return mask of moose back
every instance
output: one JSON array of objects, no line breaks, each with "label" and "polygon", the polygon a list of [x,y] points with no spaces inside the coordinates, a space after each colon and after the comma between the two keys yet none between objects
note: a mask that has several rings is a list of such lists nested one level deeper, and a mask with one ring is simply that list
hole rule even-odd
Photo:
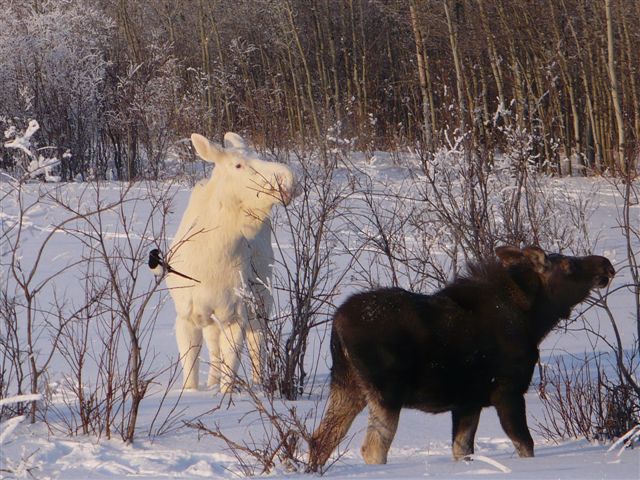
[{"label": "moose back", "polygon": [[474,439],[482,407],[492,406],[496,408],[502,426],[521,457],[534,456],[533,441],[527,426],[524,396],[539,356],[538,345],[561,318],[567,318],[573,306],[584,300],[592,289],[606,287],[615,272],[609,260],[600,256],[573,257],[547,253],[536,247],[519,248],[501,247],[496,250],[497,259],[470,265],[467,273],[433,295],[423,295],[396,288],[382,289],[355,295],[339,307],[334,317],[331,339],[332,368],[329,399],[322,422],[312,438],[310,453],[310,470],[314,471],[323,465],[346,433],[355,417],[367,405],[369,409],[368,427],[361,453],[367,463],[386,463],[388,451],[395,434],[401,407],[413,408],[432,413],[452,411],[453,429],[453,457],[459,459],[474,452]]}]

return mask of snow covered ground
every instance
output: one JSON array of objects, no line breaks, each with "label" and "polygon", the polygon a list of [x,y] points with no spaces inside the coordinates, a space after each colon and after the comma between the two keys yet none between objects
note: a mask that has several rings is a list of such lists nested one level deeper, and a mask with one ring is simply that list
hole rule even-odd
[{"label": "snow covered ground", "polygon": [[[63,359],[55,356],[48,370],[48,384],[56,409],[48,425],[41,422],[31,425],[27,419],[2,422],[0,429],[0,478],[58,478],[71,479],[136,477],[141,478],[235,478],[243,474],[239,462],[221,441],[184,426],[182,422],[200,418],[208,425],[218,424],[229,437],[241,441],[260,443],[265,434],[252,403],[246,394],[235,394],[230,401],[211,391],[182,392],[174,385],[167,390],[168,373],[160,375],[142,404],[137,439],[132,445],[126,445],[115,437],[109,440],[84,435],[69,437],[63,433],[64,427],[57,418],[65,413],[62,386],[70,374],[68,366]],[[335,463],[324,475],[328,478],[418,478],[599,479],[640,479],[640,451],[590,443],[579,439],[555,443],[547,441],[536,431],[537,420],[542,420],[542,406],[533,386],[527,396],[529,422],[536,444],[536,458],[520,460],[499,424],[493,408],[483,412],[476,439],[476,457],[471,461],[454,462],[451,458],[450,415],[429,415],[407,410],[403,411],[387,466],[365,466],[358,451],[366,426],[366,410],[357,417]],[[78,243],[78,237],[52,229],[71,215],[47,196],[37,196],[42,186],[31,184],[25,187],[25,214],[22,218],[23,230],[16,259],[26,269],[35,262],[39,246],[51,235],[45,254],[46,261],[36,274],[39,279],[67,265],[71,265],[85,252]],[[609,257],[616,267],[623,262],[625,244],[616,225],[621,205],[619,196],[611,184],[601,179],[572,178],[550,181],[548,186],[576,199],[590,200],[593,213],[588,220],[589,234],[594,252]],[[166,296],[158,291],[159,313],[147,348],[152,351],[154,366],[159,371],[170,366],[177,358],[173,329],[173,309]],[[309,429],[318,421],[326,399],[328,369],[327,344],[314,340],[310,357],[319,358],[314,390],[294,405],[302,418],[309,413]],[[606,350],[605,346],[585,333],[581,322],[565,331],[554,332],[544,342],[541,349],[543,358],[591,352],[595,341],[595,350]],[[143,200],[128,204],[126,216],[137,238],[153,242],[153,234],[161,230],[145,226],[151,212],[147,192],[152,187],[141,183],[126,194]],[[627,292],[620,291],[610,302],[625,345],[634,343],[635,320],[631,311],[632,300]],[[0,218],[3,233],[12,230],[20,217],[17,197],[11,183],[0,183]],[[72,268],[60,274],[39,301],[46,303],[64,294],[72,298],[83,275]],[[359,165],[372,178],[400,184],[406,177],[404,172],[384,156],[379,162],[366,161]],[[97,193],[80,184],[57,186],[59,196],[80,207],[94,204]],[[175,231],[188,197],[188,188],[175,186],[169,189],[174,197],[167,231],[169,236]],[[585,313],[584,321],[609,338],[607,318],[593,307]],[[0,279],[5,283],[11,258],[8,237],[2,237]],[[102,224],[110,240],[126,237],[115,214]],[[98,195],[104,204],[117,200],[122,191],[122,185],[106,184]],[[288,472],[280,465],[270,478],[306,478],[310,475]],[[142,269],[143,289],[155,285],[152,273]],[[277,231],[281,247],[289,242],[279,224]],[[341,291],[336,302],[358,287],[346,285]],[[611,288],[625,281],[625,273],[621,271]],[[632,217],[640,221],[640,207],[632,209]],[[278,400],[276,408],[284,410],[285,405]]]},{"label": "snow covered ground", "polygon": [[[560,444],[549,443],[534,434],[536,442],[536,458],[518,459],[510,442],[500,428],[494,410],[488,409],[483,412],[476,440],[476,459],[469,462],[452,460],[449,433],[451,427],[449,415],[428,415],[408,410],[403,411],[397,435],[391,448],[387,466],[365,466],[358,452],[366,426],[366,411],[359,415],[341,448],[344,454],[325,474],[326,478],[446,478],[461,477],[520,479],[638,479],[640,457],[637,450],[616,450],[608,452],[608,446],[592,444],[583,440],[566,441]],[[94,438],[50,435],[43,424],[30,425],[22,424],[2,447],[2,466],[5,478],[29,478],[29,471],[37,478],[87,479],[133,477],[146,479],[163,478],[236,478],[242,474],[237,461],[219,442],[207,437],[200,439],[195,431],[184,428],[153,440],[143,437],[129,447],[118,440],[98,441]],[[230,436],[240,439],[247,437],[250,426],[259,434],[260,428],[243,415],[252,407],[240,398],[235,398],[234,406],[212,414]],[[186,407],[185,418],[208,411],[217,401],[210,392],[186,392],[180,403]],[[531,425],[539,408],[537,394],[531,393],[527,397]],[[158,402],[151,399],[145,403],[142,424],[148,424]],[[292,474],[280,469],[270,478],[308,478],[312,475]],[[317,406],[312,401],[301,401],[298,408],[314,410]],[[8,475],[6,468],[15,472]]]}]

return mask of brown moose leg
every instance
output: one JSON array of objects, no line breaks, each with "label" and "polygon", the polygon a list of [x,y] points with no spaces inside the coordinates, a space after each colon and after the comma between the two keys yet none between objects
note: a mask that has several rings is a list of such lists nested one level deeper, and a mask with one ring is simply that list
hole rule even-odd
[{"label": "brown moose leg", "polygon": [[390,409],[383,406],[376,400],[368,399],[369,412],[368,427],[364,442],[361,449],[362,456],[367,464],[386,464],[388,451],[396,432],[400,413],[400,409]]},{"label": "brown moose leg", "polygon": [[527,426],[525,401],[523,395],[504,395],[494,403],[503,429],[513,443],[520,457],[534,457],[534,443]]},{"label": "brown moose leg", "polygon": [[330,393],[325,413],[320,425],[314,433],[310,442],[310,454],[308,471],[314,472],[324,465],[333,451],[346,434],[354,419],[364,408],[366,404],[364,395],[353,379],[345,384],[341,382],[335,382],[331,384]]},{"label": "brown moose leg", "polygon": [[452,415],[453,427],[452,432],[453,456],[455,460],[460,460],[466,456],[474,453],[474,440],[480,418],[481,408],[466,408],[462,409],[456,409],[452,411]]}]

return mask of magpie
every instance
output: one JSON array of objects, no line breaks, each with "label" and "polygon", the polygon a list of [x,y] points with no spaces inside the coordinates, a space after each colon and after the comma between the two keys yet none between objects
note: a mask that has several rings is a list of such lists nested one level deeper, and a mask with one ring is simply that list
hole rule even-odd
[{"label": "magpie", "polygon": [[153,249],[149,252],[148,265],[149,267],[155,275],[160,276],[164,275],[167,273],[172,273],[186,279],[191,280],[198,283],[202,283],[198,280],[177,271],[172,268],[167,262],[162,259],[162,255],[159,249]]}]

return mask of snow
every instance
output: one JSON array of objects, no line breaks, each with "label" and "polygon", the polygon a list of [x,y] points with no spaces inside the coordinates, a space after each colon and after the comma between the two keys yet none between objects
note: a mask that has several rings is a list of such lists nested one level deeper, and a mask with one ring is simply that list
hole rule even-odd
[{"label": "snow", "polygon": [[10,436],[17,427],[19,423],[20,423],[25,419],[25,415],[23,415],[11,418],[2,424],[2,430],[0,433],[0,445]]},{"label": "snow", "polygon": [[[5,131],[5,138],[15,137],[11,141],[4,142],[4,147],[22,151],[29,159],[26,168],[26,174],[28,178],[34,179],[41,175],[46,182],[56,183],[61,181],[61,177],[53,174],[54,168],[60,165],[61,161],[55,157],[45,157],[41,155],[37,155],[33,152],[32,139],[33,135],[40,129],[39,123],[35,120],[31,120],[28,125],[24,133],[20,134],[16,131],[15,127],[11,127]],[[66,158],[70,157],[70,153],[67,152],[62,156]]]},{"label": "snow", "polygon": [[[592,444],[584,440],[571,440],[557,444],[545,442],[536,436],[536,458],[518,459],[510,442],[501,430],[494,412],[489,408],[483,412],[476,440],[476,454],[471,461],[454,462],[451,458],[449,434],[450,420],[448,415],[428,415],[408,410],[402,412],[398,433],[390,451],[388,465],[365,466],[358,452],[366,426],[366,414],[360,414],[341,448],[344,454],[325,474],[324,478],[417,478],[428,477],[448,479],[452,477],[494,479],[631,479],[638,478],[640,457],[637,450],[620,449],[609,452],[607,445]],[[50,435],[43,424],[30,425],[23,422],[12,440],[2,445],[2,468],[14,468],[22,462],[22,469],[37,472],[36,478],[63,478],[68,479],[137,477],[145,479],[164,478],[236,478],[241,472],[234,456],[219,443],[207,437],[200,439],[194,430],[184,429],[152,439],[143,436],[132,445],[125,445],[118,440],[100,440],[90,437],[69,438],[62,435]],[[247,398],[237,398],[229,409],[212,415],[236,438],[245,438],[249,429],[261,430],[244,417],[251,408]],[[182,401],[188,408],[188,416],[205,413],[218,400],[209,392],[186,392]],[[269,478],[311,478],[315,476],[278,471]],[[143,423],[147,423],[157,403],[153,399],[145,406]],[[529,394],[527,398],[531,417],[537,410],[537,395]],[[299,408],[312,411],[317,407],[314,401],[299,401]]]},{"label": "snow", "polygon": [[[60,419],[69,414],[63,398],[71,376],[67,363],[56,357],[49,368],[49,386],[56,411],[48,422],[31,424],[21,416],[4,421],[0,427],[0,476],[10,478],[116,479],[132,476],[143,479],[174,478],[236,478],[244,473],[235,455],[219,440],[186,427],[183,422],[200,419],[210,426],[217,424],[230,437],[238,441],[265,441],[265,429],[248,394],[235,394],[229,399],[209,390],[181,392],[166,371],[150,387],[150,392],[142,404],[135,443],[126,445],[115,435],[111,440],[88,435],[68,436]],[[556,443],[545,440],[534,428],[544,413],[535,387],[527,395],[528,416],[536,446],[536,458],[518,459],[492,408],[483,411],[476,439],[476,453],[470,461],[454,462],[451,457],[450,415],[430,415],[404,409],[387,465],[365,466],[358,451],[367,425],[366,410],[357,417],[340,449],[339,459],[324,473],[325,478],[380,479],[386,478],[567,479],[636,479],[640,477],[640,451],[617,445],[591,443],[579,438]],[[137,201],[127,205],[127,216],[137,239],[155,241],[144,228],[151,214],[148,191],[158,190],[158,186],[140,184],[128,189],[114,182],[102,185],[99,195],[82,184],[49,186],[24,185],[25,205],[32,205],[21,218],[14,183],[0,183],[0,224],[1,228],[0,279],[4,285],[11,256],[4,235],[22,222],[19,258],[25,271],[36,261],[35,256],[46,237],[51,236],[46,249],[47,263],[38,274],[42,279],[71,263],[83,253],[77,238],[57,227],[70,216],[42,191],[73,200],[88,210],[97,196],[104,205],[117,200],[123,191]],[[591,199],[594,211],[588,221],[594,252],[608,256],[617,268],[623,261],[625,245],[617,225],[621,200],[613,185],[604,179],[575,178],[549,181],[549,187],[577,200]],[[580,355],[594,345],[596,350],[607,351],[603,342],[588,336],[582,327],[587,323],[607,337],[610,328],[606,316],[596,308],[579,307],[586,312],[581,320],[547,337],[540,349],[545,360],[556,355]],[[294,404],[300,416],[306,419],[310,430],[319,422],[328,390],[328,347],[319,330],[311,342],[310,358],[319,359],[313,390]],[[162,291],[156,293],[160,311],[147,347],[154,359],[152,368],[165,371],[177,359],[173,322],[173,308]],[[352,158],[359,170],[389,188],[405,189],[406,167],[396,165],[391,156],[380,153],[373,158]],[[625,345],[633,344],[636,324],[631,312],[632,298],[623,288],[609,300]],[[188,188],[171,186],[172,204],[167,231],[173,235],[188,199]],[[74,293],[82,272],[65,271],[53,287],[44,289],[44,303],[53,301],[54,293]],[[106,217],[103,224],[108,242],[120,240],[124,235],[115,215]],[[288,472],[284,466],[278,466],[269,478],[313,478],[318,476]],[[277,222],[278,248],[291,248],[291,238],[286,238],[281,217]],[[356,282],[341,289],[337,302],[359,287]],[[146,285],[155,284],[152,271],[140,270]],[[625,272],[620,272],[612,288],[626,281]],[[276,399],[276,409],[284,412],[288,403]],[[346,183],[350,176],[343,170],[335,178]],[[98,372],[95,366],[87,381],[90,388]],[[356,236],[345,224],[345,239]],[[640,209],[635,206],[631,218],[640,218]],[[6,397],[0,405],[19,400]]]},{"label": "snow", "polygon": [[40,129],[38,122],[35,120],[31,120],[25,132],[21,135],[16,135],[15,127],[12,127],[5,131],[5,137],[8,138],[11,136],[15,135],[12,141],[5,142],[4,146],[7,148],[12,148],[22,150],[27,156],[32,157],[33,155],[30,148],[31,146],[31,137]]},{"label": "snow", "polygon": [[4,398],[0,399],[0,406],[7,405],[19,402],[24,402],[37,401],[42,398],[42,394],[28,394],[26,395],[18,395]]}]

